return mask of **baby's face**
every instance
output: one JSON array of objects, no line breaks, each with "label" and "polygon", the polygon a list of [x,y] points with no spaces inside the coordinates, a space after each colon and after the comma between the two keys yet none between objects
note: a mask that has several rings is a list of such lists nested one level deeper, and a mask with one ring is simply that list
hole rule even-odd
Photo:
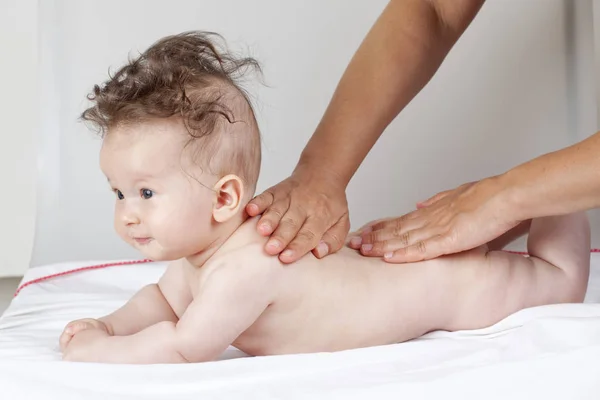
[{"label": "baby's face", "polygon": [[182,149],[190,138],[183,126],[168,120],[154,120],[129,126],[112,129],[104,139],[100,155],[101,168],[107,178],[116,198],[114,221],[115,228],[121,238],[138,250],[146,257],[155,260],[172,260],[190,256],[207,248],[210,244],[211,234],[213,193],[210,189],[214,183],[214,178],[207,174],[203,175],[199,167],[191,163],[189,154]]}]

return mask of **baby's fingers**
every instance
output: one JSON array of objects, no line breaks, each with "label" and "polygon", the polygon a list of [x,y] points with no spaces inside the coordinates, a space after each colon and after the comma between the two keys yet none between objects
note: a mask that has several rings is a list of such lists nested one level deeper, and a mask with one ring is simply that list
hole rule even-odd
[{"label": "baby's fingers", "polygon": [[75,334],[84,330],[89,329],[95,329],[94,325],[90,322],[86,320],[76,320],[78,321],[73,321],[68,324],[65,328],[59,339],[59,343],[62,351],[64,350]]},{"label": "baby's fingers", "polygon": [[59,343],[61,351],[64,352],[67,346],[71,340],[73,336],[73,334],[67,332],[66,329],[65,329],[59,338]]},{"label": "baby's fingers", "polygon": [[69,334],[74,335],[79,332],[88,329],[95,329],[95,326],[91,323],[87,321],[76,321],[67,325],[66,329],[65,327],[65,332]]},{"label": "baby's fingers", "polygon": [[89,320],[77,320],[71,322],[64,328],[63,335],[68,335],[73,336],[79,332],[89,329],[94,329],[99,328]]}]

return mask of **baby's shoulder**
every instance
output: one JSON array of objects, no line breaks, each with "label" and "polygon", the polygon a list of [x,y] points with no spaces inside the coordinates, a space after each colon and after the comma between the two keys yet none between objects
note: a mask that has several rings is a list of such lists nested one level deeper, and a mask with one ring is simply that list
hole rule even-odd
[{"label": "baby's shoulder", "polygon": [[202,267],[202,273],[204,280],[218,281],[238,282],[260,282],[271,278],[278,273],[279,265],[277,257],[270,256],[265,253],[262,246],[258,244],[248,244],[228,251],[216,254]]},{"label": "baby's shoulder", "polygon": [[277,257],[271,256],[265,253],[262,245],[257,243],[253,243],[235,248],[222,253],[215,254],[206,264],[209,268],[227,269],[239,273],[258,273],[270,271],[279,264]]}]

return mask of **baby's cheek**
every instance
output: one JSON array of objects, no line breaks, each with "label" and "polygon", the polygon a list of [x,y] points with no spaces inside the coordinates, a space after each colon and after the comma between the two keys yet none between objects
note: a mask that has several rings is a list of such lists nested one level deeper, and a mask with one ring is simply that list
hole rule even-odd
[{"label": "baby's cheek", "polygon": [[162,246],[167,250],[178,252],[190,253],[183,256],[187,256],[202,250],[205,244],[210,238],[210,219],[200,218],[196,215],[178,212],[167,216],[156,222],[157,226],[161,226],[160,233],[160,237],[156,236]]},{"label": "baby's cheek", "polygon": [[178,223],[175,221],[168,221],[166,220],[159,232],[155,237],[160,243],[165,250],[170,250],[177,251],[177,249],[188,247],[185,245],[190,239],[189,232],[186,228],[185,224]]},{"label": "baby's cheek", "polygon": [[128,243],[129,243],[129,238],[127,234],[126,229],[123,225],[123,224],[120,220],[120,219],[115,216],[113,223],[113,224],[115,231],[121,239]]},{"label": "baby's cheek", "polygon": [[181,224],[179,223],[180,217],[175,213],[167,213],[162,212],[158,213],[154,213],[148,223],[152,237],[166,250],[177,246],[177,244],[181,242],[182,230]]}]

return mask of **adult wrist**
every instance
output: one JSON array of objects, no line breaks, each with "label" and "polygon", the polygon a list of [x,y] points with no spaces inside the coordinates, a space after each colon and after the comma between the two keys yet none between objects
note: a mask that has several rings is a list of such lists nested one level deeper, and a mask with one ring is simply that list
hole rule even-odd
[{"label": "adult wrist", "polygon": [[331,159],[324,156],[314,156],[310,154],[303,154],[293,172],[294,175],[307,180],[318,180],[330,182],[340,186],[345,189],[349,183],[349,179],[339,172],[331,162]]},{"label": "adult wrist", "polygon": [[526,192],[526,188],[519,182],[518,175],[515,175],[512,170],[503,174],[490,178],[491,182],[496,188],[496,193],[497,203],[502,209],[508,220],[512,222],[521,222],[536,217],[535,210],[531,209],[529,201],[530,197]]}]

